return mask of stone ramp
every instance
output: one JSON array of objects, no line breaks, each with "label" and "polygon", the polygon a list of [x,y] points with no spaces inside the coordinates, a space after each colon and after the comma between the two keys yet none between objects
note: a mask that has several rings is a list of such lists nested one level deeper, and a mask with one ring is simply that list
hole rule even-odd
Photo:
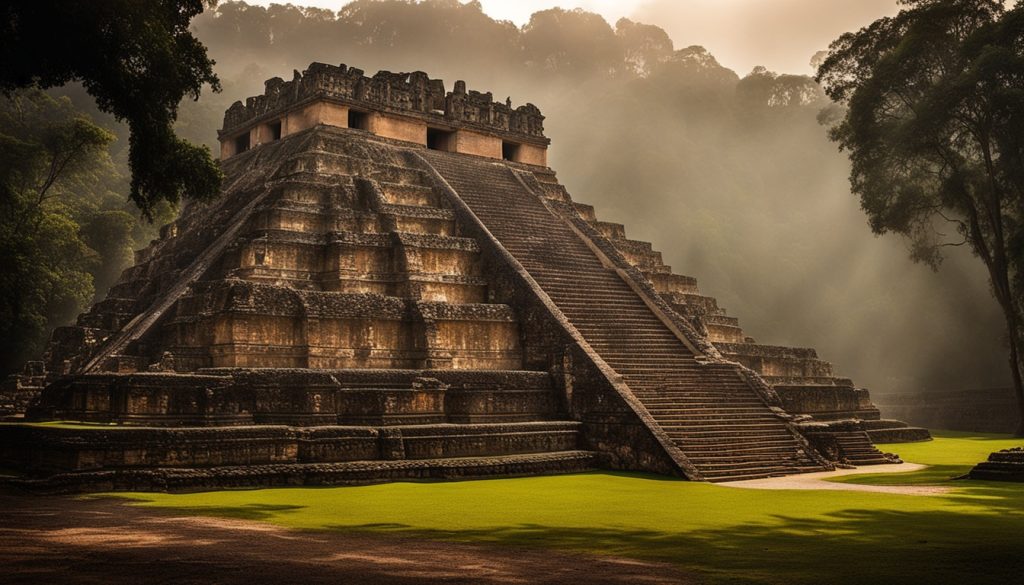
[{"label": "stone ramp", "polygon": [[648,411],[707,480],[720,480],[763,477],[821,470],[821,466],[807,454],[794,431],[774,414],[734,367],[728,364],[699,364],[691,350],[662,321],[614,270],[606,268],[580,237],[517,178],[508,166],[463,156],[427,151],[421,155],[449,184],[494,236],[522,265],[604,361],[619,374]]}]

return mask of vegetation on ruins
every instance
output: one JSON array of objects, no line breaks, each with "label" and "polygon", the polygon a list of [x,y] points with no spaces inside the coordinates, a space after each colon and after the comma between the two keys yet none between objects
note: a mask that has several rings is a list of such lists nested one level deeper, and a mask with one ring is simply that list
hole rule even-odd
[{"label": "vegetation on ruins", "polygon": [[203,11],[209,0],[125,0],[78,3],[35,0],[6,3],[0,10],[0,91],[27,87],[52,88],[72,82],[81,82],[102,111],[111,113],[129,125],[131,132],[128,161],[131,172],[129,196],[150,220],[159,201],[176,203],[183,197],[208,200],[218,194],[222,174],[208,150],[176,137],[173,126],[181,99],[188,95],[197,100],[204,85],[209,84],[216,92],[220,85],[204,46],[188,31],[191,20]]},{"label": "vegetation on ruins", "polygon": [[[710,583],[818,584],[909,583],[1007,583],[1019,581],[1024,492],[1017,485],[975,481],[950,481],[993,450],[1020,444],[1006,436],[949,434],[930,442],[890,445],[913,462],[938,466],[917,472],[845,476],[842,482],[896,485],[936,485],[953,491],[931,495],[818,490],[767,490],[745,489],[634,474],[598,473],[483,481],[390,484],[334,488],[298,488],[170,494],[120,494],[142,504],[186,514],[263,521],[291,529],[389,534],[415,538],[572,550],[670,562],[699,573]],[[507,507],[494,502],[515,502]]]},{"label": "vegetation on ruins", "polygon": [[968,245],[987,268],[991,290],[1005,316],[1010,368],[1021,416],[1018,434],[1024,435],[1024,383],[1022,377],[1024,338],[1024,51],[1024,5],[1007,11],[1001,0],[903,0],[904,9],[895,17],[881,19],[858,32],[845,34],[833,43],[817,74],[831,99],[849,106],[829,134],[852,159],[850,182],[876,234],[897,233],[909,240],[913,259],[937,268],[947,247]]}]

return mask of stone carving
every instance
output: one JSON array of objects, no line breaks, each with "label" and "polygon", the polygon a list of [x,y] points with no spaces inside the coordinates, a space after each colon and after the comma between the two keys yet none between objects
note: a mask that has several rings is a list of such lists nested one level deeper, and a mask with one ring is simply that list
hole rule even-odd
[{"label": "stone carving", "polygon": [[265,94],[248,98],[245,103],[237,101],[226,111],[222,131],[227,133],[257,118],[273,112],[284,111],[300,103],[316,98],[334,98],[361,105],[374,110],[416,114],[453,123],[536,138],[544,138],[543,114],[531,103],[513,109],[510,98],[503,103],[494,101],[492,94],[468,90],[464,81],[457,81],[452,92],[446,93],[442,80],[432,79],[424,72],[400,73],[381,71],[368,78],[361,69],[313,62],[303,73],[295,71],[291,81],[275,78],[265,81]]}]

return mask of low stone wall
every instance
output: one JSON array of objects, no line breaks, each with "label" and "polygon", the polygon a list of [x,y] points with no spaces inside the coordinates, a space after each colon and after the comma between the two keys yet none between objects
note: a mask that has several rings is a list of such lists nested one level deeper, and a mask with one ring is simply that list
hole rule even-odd
[{"label": "low stone wall", "polygon": [[806,348],[794,348],[747,343],[716,343],[715,345],[725,356],[742,364],[766,376],[815,377],[833,377],[832,365],[819,359],[814,349]]},{"label": "low stone wall", "polygon": [[224,428],[145,428],[61,427],[50,425],[12,424],[0,425],[0,465],[14,467],[38,475],[49,475],[57,472],[149,467],[156,468],[235,466],[470,457],[573,451],[579,448],[579,423],[564,421],[546,422],[468,425],[420,425],[413,427],[294,427],[271,425]]},{"label": "low stone wall", "polygon": [[872,405],[867,391],[849,386],[825,385],[777,385],[772,386],[779,396],[786,411],[793,414],[808,414],[819,420],[834,420],[847,418],[870,419],[878,419],[880,415],[879,410]]},{"label": "low stone wall", "polygon": [[970,432],[1013,433],[1019,424],[1017,404],[1011,388],[985,388],[948,391],[925,391],[914,394],[874,394],[874,400],[886,415],[928,428]]},{"label": "low stone wall", "polygon": [[43,478],[0,478],[0,485],[46,493],[64,493],[130,491],[188,491],[262,487],[350,485],[357,485],[396,481],[428,481],[527,476],[579,472],[591,470],[596,462],[595,454],[585,451],[445,459],[356,461],[352,462],[254,465],[238,467],[123,469],[58,474]]}]

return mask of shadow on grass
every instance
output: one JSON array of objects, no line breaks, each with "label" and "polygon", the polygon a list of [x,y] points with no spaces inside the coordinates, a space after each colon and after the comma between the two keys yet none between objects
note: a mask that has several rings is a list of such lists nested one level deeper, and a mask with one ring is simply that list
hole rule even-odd
[{"label": "shadow on grass", "polygon": [[681,532],[626,529],[607,527],[575,528],[527,524],[470,530],[425,530],[399,524],[333,525],[325,528],[334,531],[363,531],[442,540],[467,541],[500,545],[571,549],[675,563],[704,574],[714,583],[814,584],[857,585],[869,582],[873,585],[922,583],[937,584],[1005,584],[1017,582],[1024,570],[1024,514],[966,514],[954,512],[906,512],[850,509],[817,519],[772,516],[779,524],[743,524],[724,529]]},{"label": "shadow on grass", "polygon": [[[268,504],[252,503],[234,506],[177,506],[165,509],[175,513],[191,516],[201,516],[260,521],[271,521],[279,518],[283,515],[300,511],[308,506],[281,504]],[[136,498],[129,498],[121,497],[115,494],[104,496],[116,499],[121,499],[130,504],[135,504],[140,501]]]},{"label": "shadow on grass", "polygon": [[950,487],[965,487],[961,483],[949,483],[965,474],[972,468],[968,465],[931,465],[921,470],[903,473],[879,473],[873,474],[869,472],[861,474],[833,477],[826,480],[831,482],[885,486],[914,485],[942,485]]},{"label": "shadow on grass", "polygon": [[[630,520],[614,516],[574,516],[571,512],[537,523],[498,521],[491,525],[469,518],[470,528],[436,529],[398,515],[398,522],[345,522],[328,509],[320,510],[313,497],[308,504],[259,504],[170,506],[170,512],[276,522],[282,525],[341,533],[359,532],[438,540],[583,551],[674,563],[707,576],[714,583],[881,585],[890,584],[1005,584],[1019,582],[1024,567],[1024,488],[995,482],[952,482],[957,491],[937,497],[896,496],[884,509],[861,509],[856,505],[823,514],[799,512],[790,498],[779,503],[779,513],[771,514],[772,497],[764,501],[769,513],[750,516],[758,520],[714,522],[714,499],[705,507],[693,507],[692,514],[709,517],[691,524],[682,518],[678,529],[664,521],[649,529],[618,524]],[[677,480],[634,473],[603,474],[662,482]],[[950,469],[934,468],[929,471],[941,479]],[[635,500],[638,507],[646,505],[641,496]],[[672,498],[660,501],[660,505],[672,505]],[[504,506],[499,497],[492,505]]]},{"label": "shadow on grass", "polygon": [[[869,474],[840,477],[828,480],[843,483],[888,486],[915,485],[932,485],[950,488],[952,491],[941,496],[951,504],[974,507],[983,506],[994,513],[1005,512],[1024,514],[1024,486],[1018,483],[956,479],[966,473],[971,467],[942,465],[904,474]],[[1024,533],[1024,519],[1020,527]]]}]

